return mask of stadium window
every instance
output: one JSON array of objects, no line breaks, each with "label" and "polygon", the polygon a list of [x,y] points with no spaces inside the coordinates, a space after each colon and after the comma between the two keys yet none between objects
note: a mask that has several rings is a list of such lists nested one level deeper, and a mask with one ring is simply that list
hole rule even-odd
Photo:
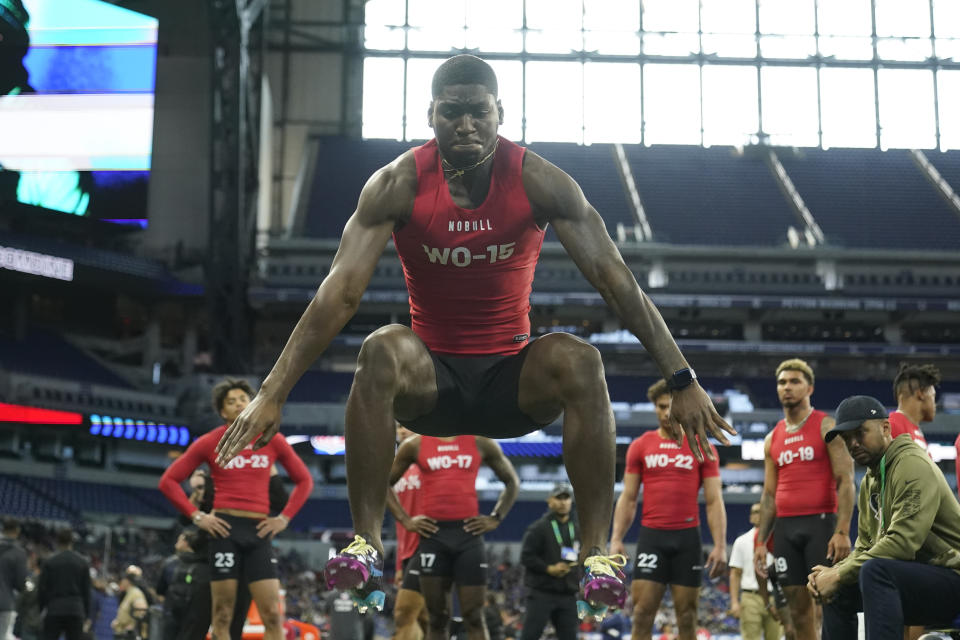
[{"label": "stadium window", "polygon": [[701,27],[703,32],[702,41],[703,53],[709,55],[713,54],[724,57],[750,58],[756,56],[756,7],[755,0],[702,0],[701,5]]},{"label": "stadium window", "polygon": [[841,60],[870,60],[873,56],[872,33],[871,0],[834,0],[818,3],[819,52],[825,56],[833,56]]},{"label": "stadium window", "polygon": [[471,49],[494,52],[519,53],[523,46],[522,26],[523,22],[523,5],[513,0],[466,0],[466,22],[467,26],[466,37],[467,48]]},{"label": "stadium window", "polygon": [[643,88],[645,101],[644,106],[645,129],[644,134],[644,144],[701,144],[700,67],[693,65],[667,65],[649,64],[644,66]]},{"label": "stadium window", "polygon": [[761,55],[768,58],[804,59],[816,53],[816,45],[814,36],[816,12],[813,0],[759,0],[760,49]]},{"label": "stadium window", "polygon": [[587,62],[584,66],[584,139],[585,143],[604,142],[639,143],[642,141],[641,93],[641,67],[634,63],[599,63]]},{"label": "stadium window", "polygon": [[642,17],[644,30],[643,43],[643,52],[648,55],[684,56],[699,52],[700,48],[698,32],[699,28],[699,0],[644,0]]},{"label": "stadium window", "polygon": [[890,60],[910,60],[923,61],[931,56],[931,40],[930,6],[928,2],[919,2],[915,0],[875,0],[876,32],[878,37],[877,46],[878,58]]},{"label": "stadium window", "polygon": [[757,90],[757,72],[756,67],[708,65],[703,68],[703,142],[707,145],[741,145],[747,143],[751,135],[756,133],[758,129]]},{"label": "stadium window", "polygon": [[940,134],[940,150],[960,149],[960,71],[952,70],[948,71],[942,70],[937,72],[938,99]]},{"label": "stadium window", "polygon": [[404,60],[396,58],[368,57],[364,60],[362,134],[363,138],[390,138],[399,140],[403,139],[403,121],[398,115],[403,113],[404,101]]},{"label": "stadium window", "polygon": [[447,51],[453,49],[463,49],[465,45],[465,11],[464,0],[446,0],[439,2],[432,0],[407,0],[408,4],[407,14],[410,27],[408,33],[408,45],[411,50],[432,51]]},{"label": "stadium window", "polygon": [[521,141],[523,137],[523,64],[519,61],[497,60],[488,61],[497,75],[498,83],[498,98],[503,106],[504,114],[504,121],[499,130],[499,134],[510,140]]},{"label": "stadium window", "polygon": [[575,142],[580,144],[583,139],[582,93],[583,89],[583,65],[578,62],[529,62],[526,66],[526,138],[527,142],[538,141]]},{"label": "stadium window", "polygon": [[567,53],[583,50],[582,26],[583,8],[581,0],[526,0],[526,22],[528,29],[526,44],[527,51],[535,53]]},{"label": "stadium window", "polygon": [[933,72],[928,70],[879,69],[879,98],[881,133],[881,147],[886,148],[936,148],[935,112],[933,86]]},{"label": "stadium window", "polygon": [[403,27],[405,20],[405,3],[394,0],[368,0],[364,6],[365,17],[364,40],[365,47],[369,49],[396,50],[404,49],[405,44],[405,33]]},{"label": "stadium window", "polygon": [[431,102],[431,86],[433,74],[444,59],[411,59],[407,61],[406,98],[406,122],[404,140],[427,140],[433,137],[433,132],[428,123],[428,112]]},{"label": "stadium window", "polygon": [[637,55],[640,51],[640,39],[638,34],[640,23],[640,3],[635,0],[583,0],[584,48],[589,51],[595,51],[600,54],[629,55]]},{"label": "stadium window", "polygon": [[876,147],[874,87],[874,71],[870,69],[842,68],[824,68],[820,70],[821,77],[821,107],[823,138],[822,143],[824,147]]}]

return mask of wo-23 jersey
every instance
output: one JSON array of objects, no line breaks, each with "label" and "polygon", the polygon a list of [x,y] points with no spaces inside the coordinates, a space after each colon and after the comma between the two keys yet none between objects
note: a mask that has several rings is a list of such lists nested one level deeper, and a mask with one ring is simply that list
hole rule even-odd
[{"label": "wo-23 jersey", "polygon": [[720,476],[715,446],[709,445],[715,459],[698,462],[690,447],[688,439],[684,436],[682,445],[678,445],[675,441],[661,437],[657,430],[646,433],[632,442],[626,454],[626,473],[637,474],[643,488],[641,525],[649,528],[669,530],[685,529],[699,525],[699,505],[697,497],[704,478]]},{"label": "wo-23 jersey", "polygon": [[433,352],[457,355],[509,355],[520,351],[530,338],[529,301],[535,269],[545,232],[537,226],[522,180],[522,171],[525,149],[501,137],[493,159],[489,190],[484,202],[474,209],[465,209],[454,204],[442,167],[436,139],[414,149],[417,174],[417,189],[411,219],[393,235],[408,289],[412,329]]}]

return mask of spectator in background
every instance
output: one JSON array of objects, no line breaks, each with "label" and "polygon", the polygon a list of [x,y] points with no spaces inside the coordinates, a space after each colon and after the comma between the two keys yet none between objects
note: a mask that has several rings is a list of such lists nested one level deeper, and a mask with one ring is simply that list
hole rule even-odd
[{"label": "spectator in background", "polygon": [[0,640],[6,640],[12,629],[16,615],[16,594],[24,591],[27,574],[27,566],[25,550],[16,543],[20,533],[20,523],[11,517],[3,520],[2,533],[0,540]]},{"label": "spectator in background", "polygon": [[547,622],[552,622],[559,640],[575,640],[577,636],[578,621],[576,597],[578,591],[577,560],[580,548],[579,529],[571,513],[573,493],[572,487],[565,483],[558,483],[551,491],[547,499],[549,510],[545,515],[531,524],[527,529],[522,542],[521,561],[526,570],[525,583],[528,589],[526,604],[526,614],[522,629],[521,640],[535,640],[540,637]]},{"label": "spectator in background", "polygon": [[89,623],[90,615],[91,582],[89,561],[73,550],[74,538],[73,530],[62,529],[56,533],[56,552],[46,559],[40,574],[38,589],[38,601],[41,608],[45,610],[42,636],[44,640],[57,640],[63,632],[68,640],[81,640],[85,626]]},{"label": "spectator in background", "polygon": [[488,634],[490,640],[505,640],[503,618],[502,613],[495,594],[488,592],[486,598],[486,604],[483,611]]},{"label": "spectator in background", "polygon": [[895,438],[900,435],[906,433],[920,446],[927,450],[928,445],[920,426],[921,422],[932,422],[936,415],[936,387],[941,381],[939,369],[930,363],[924,365],[901,363],[893,384],[894,395],[898,405],[897,409],[890,414],[891,437]]},{"label": "spectator in background", "polygon": [[120,590],[123,594],[115,619],[111,623],[111,627],[114,633],[114,638],[118,640],[124,640],[144,637],[142,623],[148,611],[148,602],[144,592],[136,585],[142,573],[138,567],[130,566],[125,572],[119,586]]},{"label": "spectator in background", "polygon": [[330,631],[329,637],[338,640],[364,640],[365,636],[363,620],[364,616],[357,611],[349,593],[345,592],[331,591],[325,601],[326,614],[328,618]]},{"label": "spectator in background", "polygon": [[[730,570],[730,592],[731,614],[740,621],[741,634],[744,640],[779,640],[783,634],[783,630],[774,613],[774,606],[767,590],[761,590],[753,565],[753,551],[756,543],[757,531],[756,527],[760,517],[760,503],[751,505],[749,518],[752,528],[737,538],[733,545],[729,562]],[[768,554],[767,565],[772,562],[772,555]]]}]

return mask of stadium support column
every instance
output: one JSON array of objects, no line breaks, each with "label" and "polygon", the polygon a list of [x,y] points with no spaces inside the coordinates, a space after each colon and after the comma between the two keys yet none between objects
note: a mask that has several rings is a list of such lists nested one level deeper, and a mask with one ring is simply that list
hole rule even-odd
[{"label": "stadium support column", "polygon": [[266,0],[209,0],[211,9],[212,80],[211,179],[209,240],[206,267],[208,330],[214,370],[241,373],[250,371],[252,350],[251,337],[252,314],[246,299],[249,280],[255,264],[254,250],[257,212],[260,99],[265,40]]}]

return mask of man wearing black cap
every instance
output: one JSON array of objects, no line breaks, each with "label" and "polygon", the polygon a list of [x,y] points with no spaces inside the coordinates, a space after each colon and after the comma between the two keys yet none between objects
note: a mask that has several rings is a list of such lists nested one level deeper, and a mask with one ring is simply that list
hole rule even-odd
[{"label": "man wearing black cap", "polygon": [[866,640],[901,640],[904,625],[949,625],[960,612],[960,507],[942,473],[922,448],[916,447],[907,433],[892,439],[886,409],[878,400],[868,396],[855,396],[845,399],[838,407],[835,426],[824,436],[827,442],[840,435],[855,462],[869,467],[860,487],[859,500],[858,538],[851,554],[833,567],[815,566],[808,578],[808,591],[824,603],[824,637],[833,640],[857,637],[856,612],[863,611],[866,625]]},{"label": "man wearing black cap", "polygon": [[557,483],[547,498],[548,512],[529,526],[523,538],[521,554],[521,563],[526,569],[524,581],[529,590],[522,632],[520,640],[535,640],[541,637],[545,625],[549,621],[554,625],[558,640],[575,640],[577,636],[578,620],[576,601],[578,582],[576,567],[580,544],[578,526],[571,514],[573,489],[567,483]]}]

